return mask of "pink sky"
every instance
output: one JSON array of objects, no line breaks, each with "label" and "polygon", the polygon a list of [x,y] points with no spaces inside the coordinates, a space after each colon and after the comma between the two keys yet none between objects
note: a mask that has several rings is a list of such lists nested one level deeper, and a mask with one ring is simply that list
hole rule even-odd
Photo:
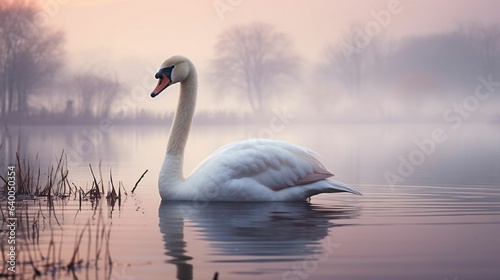
[{"label": "pink sky", "polygon": [[[274,1],[259,0],[255,1],[243,0],[188,0],[184,1],[162,0],[38,0],[45,9],[51,9],[50,25],[66,30],[69,54],[100,54],[105,57],[111,56],[116,58],[135,57],[142,59],[154,59],[157,55],[163,57],[178,52],[205,59],[212,54],[216,36],[232,25],[249,23],[257,21],[272,23],[279,30],[286,32],[292,37],[297,49],[308,58],[316,57],[326,42],[338,40],[351,24],[357,23],[363,26],[373,20],[372,13],[387,9],[389,3],[397,3],[401,11],[398,15],[393,15],[388,26],[383,28],[380,34],[392,36],[422,34],[452,29],[461,21],[500,22],[498,15],[500,8],[500,1],[433,1],[387,0],[365,1],[337,1],[327,0],[305,1],[282,0]],[[217,11],[214,6],[226,7],[225,11]]]},{"label": "pink sky", "polygon": [[[163,60],[174,54],[182,54],[192,58],[202,73],[207,66],[209,60],[214,55],[214,47],[218,35],[231,26],[259,21],[269,23],[275,26],[277,30],[287,33],[293,41],[295,50],[305,61],[316,62],[321,60],[322,52],[327,43],[339,43],[343,35],[355,23],[363,27],[375,20],[373,14],[385,10],[392,5],[398,7],[398,14],[392,14],[390,21],[376,36],[396,39],[408,35],[419,35],[450,30],[456,27],[458,22],[467,22],[500,23],[500,2],[492,0],[475,1],[387,0],[359,1],[320,0],[310,1],[284,0],[271,1],[267,0],[142,0],[37,0],[49,16],[49,25],[65,30],[68,59],[72,69],[84,68],[93,64],[105,64],[121,74],[121,78],[131,85],[146,84],[143,80],[150,75],[147,69],[158,67]],[[217,11],[215,6],[225,8],[225,11]],[[154,87],[155,80],[151,78],[150,83]]]}]

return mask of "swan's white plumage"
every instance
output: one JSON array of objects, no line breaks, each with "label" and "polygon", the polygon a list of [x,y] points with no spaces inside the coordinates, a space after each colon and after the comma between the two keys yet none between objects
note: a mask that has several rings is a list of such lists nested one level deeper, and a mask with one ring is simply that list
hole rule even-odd
[{"label": "swan's white plumage", "polygon": [[165,71],[157,73],[157,77],[162,77],[171,80],[171,83],[162,83],[161,78],[152,96],[156,96],[171,84],[181,82],[181,92],[179,104],[176,112],[165,159],[159,177],[159,191],[163,200],[178,200],[203,202],[210,201],[299,201],[320,193],[348,192],[360,195],[358,191],[342,183],[327,179],[334,174],[329,172],[317,158],[317,154],[303,147],[280,141],[265,139],[254,139],[232,143],[221,148],[212,154],[194,170],[190,176],[183,178],[182,171],[184,150],[187,140],[196,101],[197,78],[195,67],[186,57],[175,56],[162,63],[163,69],[171,70],[171,76]]},{"label": "swan's white plumage", "polygon": [[[222,201],[302,201],[311,196],[319,193],[350,192],[356,194],[360,193],[344,184],[326,179],[334,174],[327,171],[321,163],[314,157],[314,153],[300,146],[281,141],[262,139],[249,140],[232,143],[221,148],[211,155],[195,169],[179,187],[162,193],[162,198],[168,200]],[[309,183],[301,183],[300,180],[311,174],[319,174],[320,180],[314,180]],[[160,179],[160,186],[163,185]]]}]

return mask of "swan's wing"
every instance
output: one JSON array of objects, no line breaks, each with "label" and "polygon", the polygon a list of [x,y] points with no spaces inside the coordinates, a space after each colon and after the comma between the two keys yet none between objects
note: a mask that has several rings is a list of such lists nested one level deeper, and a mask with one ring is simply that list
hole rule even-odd
[{"label": "swan's wing", "polygon": [[[317,154],[303,147],[285,142],[265,139],[252,139],[250,140],[236,142],[225,146],[216,151],[197,167],[193,173],[203,170],[205,174],[209,173],[215,178],[221,178],[225,183],[229,181],[233,183],[241,180],[244,182],[253,182],[266,187],[274,191],[280,191],[292,187],[306,185],[329,178],[335,174],[327,170],[319,160],[315,157]],[[359,193],[343,184],[337,186],[334,181],[326,181],[321,188],[331,188],[331,193],[335,190]]]}]

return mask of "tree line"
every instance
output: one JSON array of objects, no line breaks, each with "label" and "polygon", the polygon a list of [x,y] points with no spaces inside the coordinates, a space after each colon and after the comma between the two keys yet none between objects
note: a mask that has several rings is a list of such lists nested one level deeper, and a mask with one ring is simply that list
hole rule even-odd
[{"label": "tree line", "polygon": [[62,32],[53,31],[36,24],[36,17],[38,10],[33,6],[26,5],[22,2],[14,2],[0,1],[0,98],[1,102],[0,115],[4,115],[16,112],[25,114],[29,111],[28,98],[37,88],[49,84],[54,75],[62,64],[62,46],[64,38]]},{"label": "tree line", "polygon": [[[256,115],[269,111],[268,100],[279,93],[288,90],[287,86],[292,84],[314,100],[327,100],[333,96],[340,96],[358,99],[371,95],[371,87],[395,92],[402,100],[415,91],[422,96],[430,93],[429,87],[440,85],[452,87],[463,87],[475,82],[478,75],[491,76],[498,80],[500,73],[500,29],[499,25],[461,24],[453,31],[397,40],[390,40],[381,35],[370,39],[367,44],[358,44],[362,32],[355,26],[351,26],[338,43],[325,45],[323,52],[317,55],[322,59],[314,65],[306,65],[294,49],[292,40],[288,35],[265,23],[252,23],[232,27],[221,33],[214,48],[216,52],[210,63],[209,75],[216,92],[238,94],[247,101],[252,112]],[[0,1],[0,116],[13,115],[29,116],[37,105],[34,96],[47,91],[49,96],[56,87],[70,88],[74,94],[67,98],[66,106],[60,113],[63,118],[95,118],[112,117],[111,104],[125,88],[112,69],[104,69],[100,67],[91,67],[76,73],[61,73],[64,65],[64,33],[36,23],[37,6],[25,2]],[[319,107],[329,107],[328,101],[316,102]],[[311,69],[308,73],[302,69]]]},{"label": "tree line", "polygon": [[[300,69],[313,69],[312,73],[299,73],[309,80],[310,85],[305,85],[305,94],[314,96],[313,100],[323,100],[330,95],[341,95],[356,99],[362,98],[373,93],[372,88],[387,89],[393,91],[403,99],[413,92],[421,97],[437,93],[429,89],[434,86],[444,91],[465,87],[477,82],[477,76],[491,77],[500,80],[500,25],[485,25],[474,23],[458,25],[456,29],[452,31],[411,38],[403,38],[397,41],[386,39],[382,36],[374,38],[361,45],[357,43],[363,35],[354,24],[348,29],[339,43],[327,44],[319,55],[320,62],[310,67],[301,63],[300,56],[294,52],[290,38],[269,25],[258,23],[248,25],[234,27],[222,33],[216,46],[216,53],[211,65],[213,79],[218,87],[222,89],[231,88],[246,97],[254,112],[261,110],[265,99],[280,92],[275,88],[291,83],[285,79],[293,79],[295,87]],[[396,84],[399,88],[389,88]]]},{"label": "tree line", "polygon": [[33,2],[1,0],[0,5],[0,116],[25,118],[36,113],[31,111],[37,107],[35,95],[53,95],[55,91],[72,91],[71,95],[66,94],[66,107],[58,113],[60,118],[101,118],[109,116],[111,103],[121,90],[123,90],[123,86],[112,70],[94,66],[75,73],[64,73],[65,60],[64,41],[64,33],[59,30],[53,30],[39,22],[41,10]]}]

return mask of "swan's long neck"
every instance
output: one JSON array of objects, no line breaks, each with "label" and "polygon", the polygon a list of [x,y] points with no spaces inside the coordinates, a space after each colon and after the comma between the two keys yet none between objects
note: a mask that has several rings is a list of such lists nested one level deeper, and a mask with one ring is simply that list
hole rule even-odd
[{"label": "swan's long neck", "polygon": [[162,173],[170,180],[174,180],[173,184],[179,183],[184,180],[183,173],[183,168],[184,152],[188,137],[195,109],[197,93],[197,74],[193,65],[191,65],[190,73],[186,79],[180,83],[180,95],[178,104],[174,118],[167,147],[167,151]]}]

